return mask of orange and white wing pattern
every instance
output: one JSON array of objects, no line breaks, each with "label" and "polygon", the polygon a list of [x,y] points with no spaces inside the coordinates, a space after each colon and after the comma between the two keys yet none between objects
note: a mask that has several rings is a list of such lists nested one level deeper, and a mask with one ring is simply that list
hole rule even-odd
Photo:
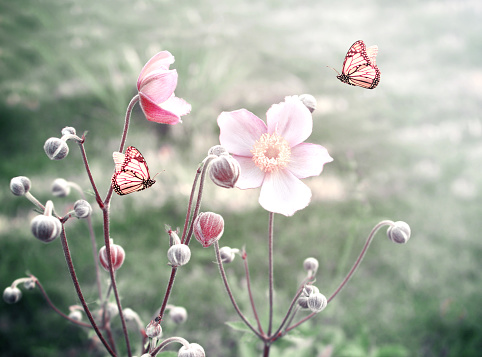
[{"label": "orange and white wing pattern", "polygon": [[152,186],[156,182],[150,178],[149,170],[145,160],[141,153],[134,147],[130,145],[124,155],[115,151],[113,155],[115,166],[115,172],[112,178],[112,184],[115,192],[120,195],[125,195],[134,192],[140,191]]},{"label": "orange and white wing pattern", "polygon": [[380,78],[380,71],[376,65],[376,58],[378,51],[378,46],[371,46],[367,49],[363,41],[359,40],[352,45],[348,51],[345,57],[341,74],[336,77],[344,83],[369,89],[373,89],[378,85]]}]

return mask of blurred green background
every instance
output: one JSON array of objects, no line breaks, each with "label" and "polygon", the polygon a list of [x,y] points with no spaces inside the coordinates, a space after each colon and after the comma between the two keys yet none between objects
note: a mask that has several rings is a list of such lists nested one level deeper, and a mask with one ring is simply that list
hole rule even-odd
[{"label": "blurred green background", "polygon": [[[162,300],[169,273],[166,255],[168,242],[163,225],[181,226],[196,165],[218,140],[217,116],[222,112],[246,108],[264,119],[267,108],[288,95],[310,93],[319,100],[310,141],[326,146],[334,159],[319,177],[304,180],[314,190],[311,206],[289,218],[275,216],[275,324],[280,322],[303,274],[302,261],[312,255],[321,262],[316,286],[329,297],[354,262],[371,228],[382,218],[409,222],[413,237],[407,245],[396,246],[379,233],[359,270],[342,293],[320,314],[273,348],[272,356],[321,356],[333,347],[333,356],[479,356],[482,349],[481,268],[482,160],[482,3],[478,0],[416,1],[314,1],[302,0],[270,1],[158,0],[146,1],[0,0],[0,144],[1,150],[0,281],[2,289],[29,272],[38,277],[57,306],[64,311],[77,302],[58,240],[46,246],[30,235],[29,221],[36,215],[27,199],[15,197],[7,190],[11,177],[25,175],[33,181],[32,193],[43,202],[52,198],[58,212],[67,212],[79,195],[55,199],[50,192],[50,184],[57,176],[76,182],[91,192],[76,144],[71,143],[68,159],[52,163],[43,152],[43,143],[66,126],[74,126],[79,134],[88,131],[86,150],[102,196],[110,184],[113,151],[118,147],[126,106],[136,91],[136,79],[144,63],[159,50],[169,50],[175,57],[180,80],[175,94],[192,103],[193,111],[174,127],[147,122],[136,105],[127,144],[140,148],[158,182],[147,191],[112,199],[111,237],[127,251],[126,262],[117,275],[124,306],[135,309],[146,324]],[[238,320],[225,294],[214,262],[214,252],[193,242],[191,264],[180,269],[171,303],[188,308],[189,321],[179,327],[165,320],[164,336],[178,335],[202,345],[209,356],[259,356],[257,341],[227,327],[224,322]],[[70,325],[49,309],[38,291],[24,291],[23,299],[15,305],[0,304],[0,353],[5,356],[93,356],[90,332]],[[258,191],[223,190],[208,182],[202,209],[221,213],[227,223],[221,245],[247,248],[258,310],[266,320],[267,214],[257,203]],[[328,65],[340,71],[346,50],[357,39],[379,46],[380,85],[371,91],[342,84]],[[92,254],[85,221],[68,221],[67,230],[75,265],[89,304],[97,306]],[[250,316],[240,259],[228,266],[229,278],[243,310]],[[102,240],[101,212],[96,206],[93,217],[99,245]],[[139,347],[139,336],[131,329],[133,345]],[[113,322],[116,335],[121,332],[118,317]]]}]

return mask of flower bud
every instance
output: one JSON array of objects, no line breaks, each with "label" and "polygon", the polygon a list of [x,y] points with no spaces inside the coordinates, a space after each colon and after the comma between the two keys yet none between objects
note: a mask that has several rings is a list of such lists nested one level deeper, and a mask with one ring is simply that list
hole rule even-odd
[{"label": "flower bud", "polygon": [[221,259],[223,263],[230,263],[234,260],[235,256],[235,254],[238,250],[237,249],[233,249],[227,246],[220,248],[219,252],[220,252]]},{"label": "flower bud", "polygon": [[172,321],[177,324],[179,324],[184,323],[187,319],[187,310],[183,307],[177,306],[173,306],[169,311],[169,316]]},{"label": "flower bud", "polygon": [[29,190],[31,186],[31,183],[28,177],[23,176],[19,176],[11,179],[10,184],[10,189],[13,194],[17,196],[22,196],[26,194]]},{"label": "flower bud", "polygon": [[309,109],[312,114],[316,108],[317,104],[316,100],[312,95],[308,94],[303,94],[299,96],[299,98],[305,106]]},{"label": "flower bud", "polygon": [[69,313],[68,317],[76,321],[81,321],[82,319],[82,312],[78,310],[73,310]]},{"label": "flower bud", "polygon": [[301,294],[298,299],[298,305],[303,308],[306,309],[308,308],[308,299],[310,295],[317,293],[319,293],[319,289],[315,286],[311,285],[306,285],[303,289],[302,293]]},{"label": "flower bud", "polygon": [[210,246],[220,239],[224,231],[224,221],[222,216],[218,214],[211,212],[206,212],[204,213],[199,213],[199,214],[194,221],[193,230],[195,237],[203,246],[205,248]]},{"label": "flower bud", "polygon": [[76,135],[76,131],[75,128],[71,127],[64,127],[61,132],[62,136],[67,135]]},{"label": "flower bud", "polygon": [[212,147],[211,147],[208,152],[208,155],[213,155],[218,156],[225,155],[229,155],[229,154],[226,148],[221,145],[216,145]]},{"label": "flower bud", "polygon": [[29,279],[24,282],[24,288],[27,290],[31,290],[35,289],[36,285],[36,283],[34,279]]},{"label": "flower bud", "polygon": [[305,270],[306,271],[312,275],[315,275],[317,271],[319,265],[318,260],[312,257],[308,258],[306,258],[303,263],[303,266]]},{"label": "flower bud", "polygon": [[[120,245],[114,244],[112,239],[110,239],[110,253],[113,270],[115,271],[121,267],[124,261],[125,257],[125,251]],[[109,271],[109,266],[106,245],[99,249],[99,260],[103,268],[107,271]]]},{"label": "flower bud", "polygon": [[66,142],[58,138],[52,137],[47,140],[44,145],[44,150],[49,158],[52,160],[59,160],[63,159],[67,156],[69,152],[69,148]]},{"label": "flower bud", "polygon": [[53,181],[51,188],[51,190],[54,196],[59,197],[64,197],[68,196],[71,190],[71,186],[70,185],[66,180],[61,178],[58,178]]},{"label": "flower bud", "polygon": [[312,293],[308,298],[308,308],[313,312],[317,313],[322,311],[327,305],[327,300],[325,296],[323,294],[319,293]]},{"label": "flower bud", "polygon": [[109,302],[111,303],[108,303],[106,308],[107,316],[111,319],[116,316],[118,315],[118,307],[116,303],[115,303]]},{"label": "flower bud", "polygon": [[21,298],[22,296],[21,290],[16,287],[8,287],[4,290],[3,294],[3,298],[6,303],[11,304],[17,303]]},{"label": "flower bud", "polygon": [[221,155],[211,161],[209,168],[209,174],[212,181],[217,185],[224,188],[233,188],[235,185],[239,177],[241,168],[239,162],[230,155]]},{"label": "flower bud", "polygon": [[406,222],[400,221],[398,221],[394,223],[394,225],[389,227],[387,231],[387,235],[390,240],[395,243],[402,244],[403,244],[407,243],[410,238],[411,234],[411,230],[409,226]]},{"label": "flower bud", "polygon": [[62,225],[58,218],[53,216],[39,215],[34,218],[31,222],[31,230],[34,236],[45,243],[49,243],[59,236],[62,229]]},{"label": "flower bud", "polygon": [[182,346],[178,353],[178,357],[205,357],[206,355],[204,349],[199,344],[193,343],[191,343],[187,346]]},{"label": "flower bud", "polygon": [[86,218],[90,216],[92,211],[92,208],[90,204],[86,201],[81,199],[82,200],[77,200],[74,204],[74,211],[77,218]]},{"label": "flower bud", "polygon": [[162,328],[159,322],[153,320],[146,326],[145,330],[146,336],[150,338],[158,338],[162,336]]},{"label": "flower bud", "polygon": [[191,255],[191,253],[190,249],[187,245],[183,244],[173,244],[169,249],[167,255],[170,265],[174,267],[182,266],[188,263],[190,259]]},{"label": "flower bud", "polygon": [[137,321],[135,322],[140,321],[139,315],[133,310],[130,308],[127,308],[123,309],[123,314],[126,321],[126,322]]}]

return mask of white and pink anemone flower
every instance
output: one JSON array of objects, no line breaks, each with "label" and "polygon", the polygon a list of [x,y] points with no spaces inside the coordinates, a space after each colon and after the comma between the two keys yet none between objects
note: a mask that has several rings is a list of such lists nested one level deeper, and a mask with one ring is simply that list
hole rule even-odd
[{"label": "white and pink anemone flower", "polygon": [[158,53],[150,59],[142,69],[137,81],[137,87],[139,95],[140,105],[147,119],[154,122],[174,125],[181,122],[181,116],[188,114],[191,110],[191,105],[184,100],[175,96],[174,91],[177,85],[178,75],[176,70],[169,70],[169,66],[174,62],[174,56],[166,50]]},{"label": "white and pink anemone flower", "polygon": [[310,188],[299,179],[320,175],[325,164],[333,160],[323,146],[304,142],[312,133],[313,122],[311,114],[307,107],[299,100],[298,96],[285,97],[285,101],[271,106],[267,113],[267,125],[257,116],[245,109],[221,113],[217,119],[220,130],[220,144],[225,147],[240,164],[241,168],[241,174],[235,186],[241,189],[248,189],[261,187],[259,199],[260,206],[269,211],[287,216],[292,216],[295,212],[308,206],[312,196]]}]

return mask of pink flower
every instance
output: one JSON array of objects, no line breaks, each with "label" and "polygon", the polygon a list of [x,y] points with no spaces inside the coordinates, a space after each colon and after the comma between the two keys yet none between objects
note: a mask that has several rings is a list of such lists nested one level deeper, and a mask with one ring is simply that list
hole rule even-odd
[{"label": "pink flower", "polygon": [[218,118],[218,124],[220,128],[220,142],[241,165],[241,174],[236,184],[237,188],[246,189],[261,187],[259,202],[264,209],[287,216],[291,216],[297,211],[306,207],[311,199],[311,190],[300,179],[319,175],[322,171],[324,164],[333,160],[323,146],[303,142],[311,135],[313,123],[311,113],[296,96],[286,97],[284,102],[271,106],[267,113],[267,125],[255,115],[245,109],[221,113]]},{"label": "pink flower", "polygon": [[181,116],[188,114],[191,109],[191,105],[184,100],[180,98],[175,97],[174,92],[177,85],[178,74],[176,70],[169,70],[170,64],[174,63],[174,57],[167,51],[161,51],[149,60],[142,70],[137,81],[137,87],[140,99],[140,105],[147,119],[159,123],[171,124],[172,125],[181,122]]}]

